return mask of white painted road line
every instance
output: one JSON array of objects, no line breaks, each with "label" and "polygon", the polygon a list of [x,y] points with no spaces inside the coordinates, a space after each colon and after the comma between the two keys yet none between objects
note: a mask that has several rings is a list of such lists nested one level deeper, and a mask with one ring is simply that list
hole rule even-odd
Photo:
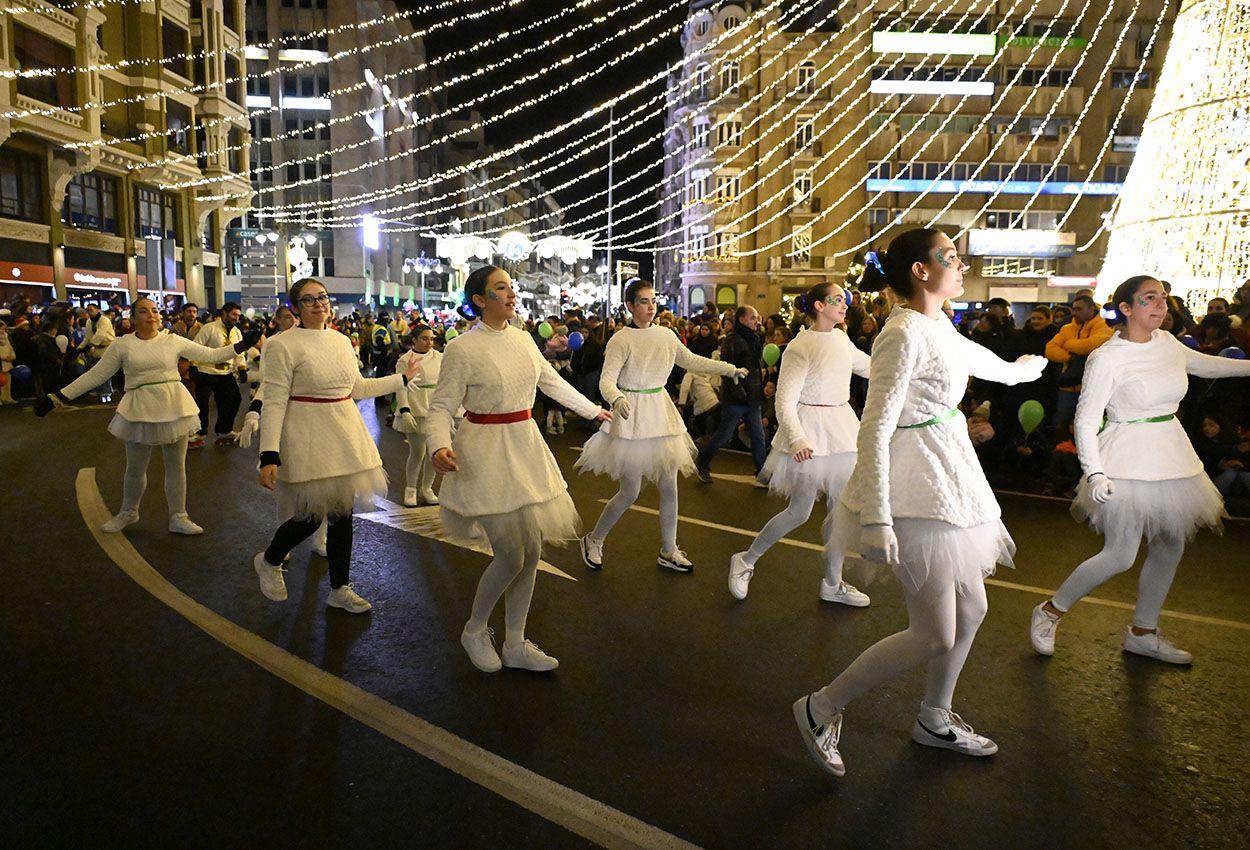
[{"label": "white painted road line", "polygon": [[[1250,623],[1164,609],[1160,615],[1179,620],[1250,631]],[[678,514],[678,521],[752,538],[759,532],[737,527],[713,522]],[[986,585],[1038,594],[1047,597],[1053,597],[1055,590],[1016,583],[988,577],[985,581]],[[1081,602],[1124,610],[1134,610],[1135,606],[1129,603],[1087,596]],[[790,538],[783,538],[778,542],[797,548],[823,552],[823,546]],[[634,505],[629,509],[657,517],[658,510]],[[607,499],[598,499],[602,503],[607,503]]]},{"label": "white painted road line", "polygon": [[175,588],[144,559],[122,533],[103,533],[98,528],[111,517],[95,481],[95,468],[81,468],[75,481],[79,510],[94,539],[117,566],[146,591],[214,639],[279,678],[437,764],[586,839],[609,848],[692,848],[696,846],[616,809],[581,794],[481,748],[327,672],[231,622]]}]

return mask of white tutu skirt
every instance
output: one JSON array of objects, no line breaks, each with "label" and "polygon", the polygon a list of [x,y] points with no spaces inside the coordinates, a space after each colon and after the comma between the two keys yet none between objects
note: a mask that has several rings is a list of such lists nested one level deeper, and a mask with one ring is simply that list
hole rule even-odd
[{"label": "white tutu skirt", "polygon": [[644,439],[615,437],[599,430],[585,442],[581,456],[574,465],[578,471],[606,475],[616,480],[636,475],[655,482],[674,471],[687,477],[695,472],[696,450],[688,432]]},{"label": "white tutu skirt", "polygon": [[109,432],[123,442],[131,442],[153,446],[158,446],[171,444],[198,432],[200,425],[198,416],[190,415],[166,422],[137,422],[129,420],[119,414],[115,414],[108,427]]},{"label": "white tutu skirt", "polygon": [[452,540],[467,543],[498,537],[521,540],[537,535],[546,544],[563,546],[582,536],[582,525],[580,515],[567,491],[561,491],[559,495],[544,502],[534,503],[506,513],[477,516],[465,516],[443,506],[440,512],[444,531]]},{"label": "white tutu skirt", "polygon": [[[967,529],[940,520],[916,518],[894,518],[894,529],[900,551],[900,564],[891,566],[895,576],[912,592],[918,592],[934,574],[951,576],[958,594],[964,596],[969,586],[974,586],[993,574],[999,564],[1014,568],[1013,557],[1017,547],[999,518]],[[840,503],[836,510],[829,513],[825,521],[826,540],[831,530],[845,551],[860,552],[861,517]],[[870,584],[885,570],[885,565],[863,560],[866,584]]]},{"label": "white tutu skirt", "polygon": [[1108,503],[1099,504],[1090,497],[1088,481],[1081,481],[1071,507],[1071,513],[1079,522],[1086,522],[1104,536],[1129,535],[1136,539],[1162,537],[1183,540],[1191,539],[1201,527],[1207,527],[1218,533],[1222,533],[1222,520],[1225,515],[1223,498],[1205,472],[1188,478],[1149,481],[1126,479],[1112,479],[1115,489]]},{"label": "white tutu skirt", "polygon": [[855,465],[856,455],[853,451],[827,455],[815,456],[801,464],[795,461],[793,455],[773,449],[762,470],[762,476],[768,480],[770,493],[788,498],[791,497],[798,483],[805,480],[814,480],[819,494],[823,493],[831,502],[839,497],[847,482]]},{"label": "white tutu skirt", "polygon": [[276,490],[280,521],[295,517],[315,516],[324,519],[329,515],[344,516],[357,511],[367,511],[375,508],[377,499],[386,497],[387,491],[387,475],[381,466],[349,474],[300,482],[287,482],[280,479]]}]

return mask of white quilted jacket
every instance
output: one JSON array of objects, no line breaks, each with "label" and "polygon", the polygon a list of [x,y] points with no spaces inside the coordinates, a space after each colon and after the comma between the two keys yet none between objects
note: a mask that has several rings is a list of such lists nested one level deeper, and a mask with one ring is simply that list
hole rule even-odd
[{"label": "white quilted jacket", "polygon": [[840,501],[859,515],[861,524],[892,524],[895,517],[936,519],[965,529],[998,519],[1001,511],[977,460],[962,414],[923,428],[903,427],[932,419],[958,407],[970,376],[1006,384],[1032,380],[1037,372],[1020,364],[1004,361],[987,349],[961,336],[946,318],[931,319],[914,310],[895,307],[873,347],[868,395],[857,439],[858,460]]}]

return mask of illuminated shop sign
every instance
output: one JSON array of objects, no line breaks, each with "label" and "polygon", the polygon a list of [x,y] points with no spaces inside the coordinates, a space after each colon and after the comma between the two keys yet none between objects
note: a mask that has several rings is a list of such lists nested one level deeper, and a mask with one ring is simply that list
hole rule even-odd
[{"label": "illuminated shop sign", "polygon": [[1075,233],[1043,230],[1011,229],[974,229],[967,232],[968,241],[967,254],[975,256],[1016,257],[1041,257],[1045,258],[1070,256],[1075,253],[1076,243]]},{"label": "illuminated shop sign", "polygon": [[998,181],[976,180],[965,181],[883,178],[872,178],[867,181],[867,190],[875,192],[924,192],[940,194],[975,193],[1024,194],[1071,195],[1081,194],[1109,196],[1120,195],[1122,183],[1089,182],[1085,183],[1077,182]]},{"label": "illuminated shop sign", "polygon": [[1018,37],[1007,40],[1008,47],[1026,47],[1031,48],[1036,46],[1053,49],[1084,48],[1088,46],[1088,39],[1081,37]]},{"label": "illuminated shop sign", "polygon": [[872,49],[874,53],[928,53],[977,56],[993,56],[997,51],[996,36],[992,34],[976,34],[913,32],[873,32]]},{"label": "illuminated shop sign", "polygon": [[127,278],[121,275],[83,271],[74,271],[71,277],[73,284],[81,288],[96,288],[127,289]]}]

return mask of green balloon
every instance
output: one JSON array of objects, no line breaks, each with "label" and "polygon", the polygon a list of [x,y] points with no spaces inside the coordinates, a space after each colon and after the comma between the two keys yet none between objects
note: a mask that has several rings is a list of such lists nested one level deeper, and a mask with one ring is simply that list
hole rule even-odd
[{"label": "green balloon", "polygon": [[447,329],[444,336],[445,340],[449,341],[453,339],[459,335],[459,332],[453,327]]},{"label": "green balloon", "polygon": [[763,347],[763,359],[766,365],[771,367],[777,363],[781,356],[780,348],[775,344],[769,343]]},{"label": "green balloon", "polygon": [[544,321],[538,325],[538,331],[541,337],[545,339],[549,339],[553,336],[554,330],[549,322]]},{"label": "green balloon", "polygon": [[1044,409],[1041,403],[1035,400],[1028,400],[1021,404],[1018,413],[1018,419],[1025,432],[1026,436],[1031,434],[1042,422],[1044,418]]}]

